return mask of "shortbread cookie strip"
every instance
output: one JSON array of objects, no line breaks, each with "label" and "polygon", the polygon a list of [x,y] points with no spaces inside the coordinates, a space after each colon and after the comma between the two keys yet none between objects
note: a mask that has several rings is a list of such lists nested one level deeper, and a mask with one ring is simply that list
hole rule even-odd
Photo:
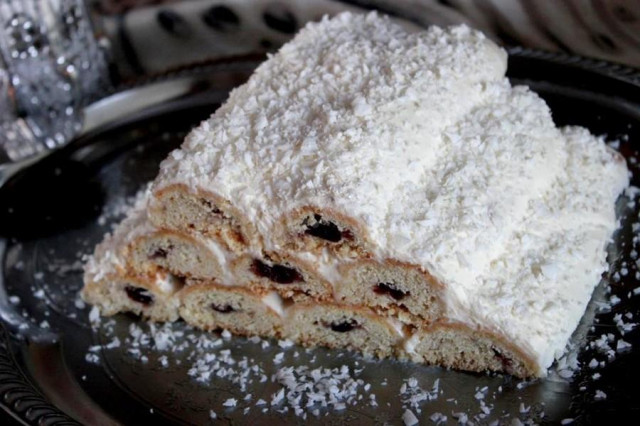
[{"label": "shortbread cookie strip", "polygon": [[246,245],[259,244],[259,239],[253,227],[229,201],[209,191],[203,190],[192,191],[185,184],[174,184],[154,190],[149,205],[149,220],[157,227],[191,233],[195,232],[222,242],[232,251],[244,251]]},{"label": "shortbread cookie strip", "polygon": [[309,298],[328,301],[333,299],[333,286],[313,271],[313,266],[293,256],[287,256],[272,252],[261,256],[256,256],[249,254],[239,257],[234,263],[233,270],[237,281],[247,283],[251,287],[260,291],[275,290],[283,297],[299,302],[309,301]]},{"label": "shortbread cookie strip", "polygon": [[177,296],[178,291],[183,287],[183,282],[166,273],[159,273],[152,276],[107,276],[97,281],[91,281],[85,278],[85,286],[80,295],[86,302],[99,307],[102,315],[110,316],[120,312],[131,312],[153,321],[174,321],[178,319],[179,298]]},{"label": "shortbread cookie strip", "polygon": [[180,316],[188,323],[198,328],[206,330],[225,329],[240,335],[254,335],[266,337],[281,337],[282,317],[284,310],[281,300],[277,294],[269,293],[260,294],[241,287],[227,286],[203,281],[189,280],[188,285],[180,294],[181,303],[180,310]]},{"label": "shortbread cookie strip", "polygon": [[129,267],[139,273],[152,272],[160,268],[180,277],[211,280],[225,278],[227,269],[232,260],[233,255],[212,239],[205,240],[200,238],[190,236],[180,232],[163,230],[158,230],[151,233],[142,235],[133,240],[127,249]]},{"label": "shortbread cookie strip", "polygon": [[348,258],[363,257],[368,257],[370,249],[366,231],[357,221],[348,216],[329,209],[310,206],[306,206],[292,211],[285,215],[281,221],[281,228],[274,230],[275,238],[279,245],[293,251],[305,251],[319,253],[326,249],[339,256]]},{"label": "shortbread cookie strip", "polygon": [[342,279],[336,286],[336,299],[341,303],[352,305],[364,305],[371,308],[381,315],[394,317],[406,323],[413,324],[429,323],[438,319],[442,316],[444,309],[441,299],[442,285],[427,272],[417,266],[393,260],[378,261],[367,259],[343,264],[340,268]]},{"label": "shortbread cookie strip", "polygon": [[460,323],[437,323],[426,329],[415,332],[405,343],[399,354],[401,358],[406,356],[414,361],[456,369],[478,372],[490,371],[507,373],[517,377],[523,378],[540,376],[540,372],[533,361],[528,357],[517,347],[494,333],[484,330],[477,330]]},{"label": "shortbread cookie strip", "polygon": [[394,355],[402,341],[404,333],[403,329],[392,322],[388,321],[365,308],[358,308],[335,304],[326,304],[295,304],[289,309],[283,329],[284,336],[300,344],[307,346],[325,346],[331,348],[344,348],[352,350],[368,355],[384,358]]}]

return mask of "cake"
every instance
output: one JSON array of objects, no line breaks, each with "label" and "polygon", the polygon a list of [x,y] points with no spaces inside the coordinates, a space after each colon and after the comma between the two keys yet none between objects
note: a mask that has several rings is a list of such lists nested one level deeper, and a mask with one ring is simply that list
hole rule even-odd
[{"label": "cake", "polygon": [[625,160],[601,139],[578,127],[556,128],[546,102],[526,87],[511,85],[505,76],[507,53],[481,34],[463,25],[410,33],[384,16],[345,13],[308,25],[257,69],[248,82],[233,91],[224,105],[186,137],[183,145],[162,162],[159,174],[119,226],[98,246],[86,265],[83,298],[106,315],[129,310],[155,322],[181,319],[204,330],[227,329],[236,334],[286,338],[303,345],[351,349],[367,355],[398,358],[470,371],[498,371],[521,377],[541,377],[566,347],[606,266],[606,246],[617,225],[614,206],[619,193],[629,184]]}]

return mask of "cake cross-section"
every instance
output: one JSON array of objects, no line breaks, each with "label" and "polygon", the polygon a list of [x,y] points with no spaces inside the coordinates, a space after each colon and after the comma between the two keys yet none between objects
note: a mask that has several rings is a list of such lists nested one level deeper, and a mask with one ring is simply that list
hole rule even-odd
[{"label": "cake cross-section", "polygon": [[171,321],[179,318],[205,330],[226,328],[237,334],[289,338],[302,345],[346,348],[381,357],[393,357],[473,371],[500,371],[522,377],[543,377],[555,358],[562,354],[606,266],[606,245],[617,226],[614,204],[629,182],[625,159],[581,127],[556,128],[546,102],[525,86],[512,86],[505,76],[507,57],[505,51],[476,31],[464,26],[410,32],[383,16],[345,13],[309,24],[264,63],[161,164],[159,175],[125,220],[98,247],[86,266],[84,297],[107,314],[130,310],[152,320]]}]

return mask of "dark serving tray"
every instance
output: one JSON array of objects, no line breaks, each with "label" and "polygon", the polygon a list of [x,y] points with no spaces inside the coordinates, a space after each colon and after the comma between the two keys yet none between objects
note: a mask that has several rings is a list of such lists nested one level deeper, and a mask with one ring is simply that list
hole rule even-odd
[{"label": "dark serving tray", "polygon": [[[123,202],[156,175],[159,162],[179,144],[187,131],[213,112],[231,89],[246,79],[258,62],[254,59],[238,59],[188,71],[118,93],[89,107],[84,133],[66,147],[30,165],[5,166],[0,172],[0,259],[0,407],[19,423],[38,425],[85,424],[265,424],[400,424],[407,407],[425,424],[431,424],[434,412],[446,415],[450,424],[466,418],[475,423],[555,423],[570,418],[580,425],[615,422],[640,413],[640,332],[635,328],[622,337],[614,319],[617,313],[633,315],[624,321],[633,322],[640,318],[640,297],[631,291],[640,285],[635,276],[638,242],[633,240],[639,205],[625,197],[618,204],[622,227],[614,237],[609,254],[611,269],[599,287],[574,338],[580,368],[567,380],[565,372],[552,368],[549,378],[528,383],[503,375],[470,374],[394,361],[369,360],[345,351],[310,350],[251,342],[242,338],[223,339],[203,350],[183,336],[175,344],[188,341],[187,349],[180,351],[143,349],[133,353],[129,325],[149,326],[122,314],[94,329],[89,326],[89,309],[76,300],[82,284],[81,256],[88,253],[122,215]],[[509,74],[513,82],[527,84],[548,101],[557,125],[580,124],[612,141],[629,161],[634,186],[639,184],[637,156],[640,145],[640,73],[599,62],[517,49],[511,50]],[[316,415],[307,410],[306,421],[285,404],[270,406],[271,396],[282,387],[271,375],[284,366],[337,369],[346,364],[350,377],[363,380],[357,389],[364,399],[341,410],[320,409]],[[237,362],[246,357],[249,366],[256,365],[268,379],[262,384],[255,376],[244,391],[230,376],[197,382],[187,371],[205,353],[220,355],[226,349]],[[437,380],[438,390],[415,407],[406,402],[408,394],[400,395],[401,385],[412,376],[423,390],[431,391]],[[613,351],[620,337],[633,347],[611,356],[599,346],[587,344],[611,332]],[[170,328],[195,338],[201,334],[178,322]],[[600,308],[614,294],[621,300],[608,311]],[[230,397],[239,400],[236,408],[222,406]],[[368,404],[370,393],[376,393],[378,407]],[[590,360],[607,361],[604,366],[590,367]],[[267,400],[266,410],[254,403],[260,398]],[[282,351],[284,359],[280,365],[273,358]],[[112,344],[117,336],[121,345]],[[251,392],[252,400],[243,400]]]}]

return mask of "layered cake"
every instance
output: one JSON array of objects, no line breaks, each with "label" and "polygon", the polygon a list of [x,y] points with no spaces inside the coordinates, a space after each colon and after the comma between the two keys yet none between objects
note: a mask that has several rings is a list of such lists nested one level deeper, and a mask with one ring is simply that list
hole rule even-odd
[{"label": "layered cake", "polygon": [[190,134],[161,165],[159,175],[129,213],[127,218],[100,244],[86,265],[83,297],[107,315],[129,310],[153,321],[183,320],[205,330],[225,328],[237,334],[287,338],[303,345],[348,348],[368,355],[399,358],[471,371],[501,371],[521,377],[540,377],[563,351],[607,265],[605,247],[617,225],[613,204],[629,182],[625,160],[584,128],[557,128],[544,101],[526,87],[513,87],[505,77],[507,54],[480,33],[463,26],[409,33],[383,16],[344,14],[309,25],[258,68],[248,82],[233,91],[224,105]]}]

